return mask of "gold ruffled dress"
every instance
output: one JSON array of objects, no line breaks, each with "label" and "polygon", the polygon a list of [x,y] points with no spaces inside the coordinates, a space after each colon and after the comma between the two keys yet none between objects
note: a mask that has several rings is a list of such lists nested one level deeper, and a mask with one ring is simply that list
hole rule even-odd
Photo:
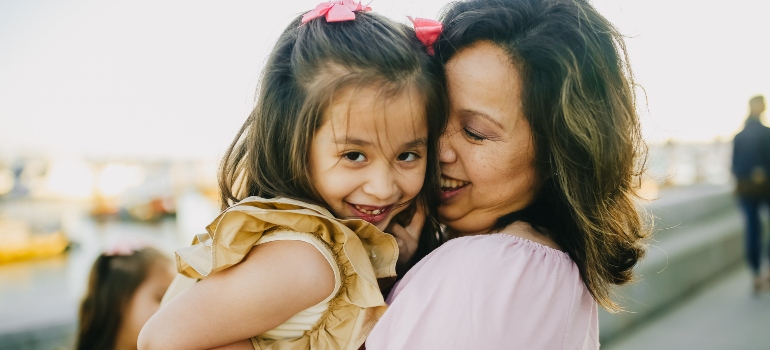
[{"label": "gold ruffled dress", "polygon": [[334,292],[324,301],[299,313],[278,327],[251,339],[254,348],[259,350],[310,349],[358,349],[387,307],[378,287],[377,278],[394,277],[398,252],[397,244],[392,236],[384,233],[369,223],[362,220],[338,220],[325,208],[286,198],[268,199],[257,197],[249,197],[221,213],[207,228],[208,233],[196,236],[192,246],[176,250],[177,268],[180,274],[164,295],[162,305],[198,280],[234,265],[241,261],[253,246],[276,240],[299,240],[312,244],[327,258],[336,275]]}]

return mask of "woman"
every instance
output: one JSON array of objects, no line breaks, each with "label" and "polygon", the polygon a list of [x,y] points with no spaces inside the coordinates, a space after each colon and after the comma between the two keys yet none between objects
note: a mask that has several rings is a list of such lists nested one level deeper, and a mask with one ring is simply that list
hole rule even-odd
[{"label": "woman", "polygon": [[595,349],[599,347],[597,305],[614,312],[620,308],[610,297],[610,286],[632,280],[632,268],[645,252],[643,241],[647,234],[632,199],[645,151],[635,108],[634,84],[620,33],[587,2],[578,0],[471,0],[451,4],[443,17],[444,33],[436,45],[436,58],[445,64],[450,110],[449,121],[441,140],[442,198],[439,215],[451,240],[418,263],[399,283],[388,298],[392,304],[369,337],[366,349]]}]

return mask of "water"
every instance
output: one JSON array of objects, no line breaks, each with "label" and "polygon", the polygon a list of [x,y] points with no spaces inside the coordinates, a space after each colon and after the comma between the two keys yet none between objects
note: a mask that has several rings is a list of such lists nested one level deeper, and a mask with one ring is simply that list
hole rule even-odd
[{"label": "water", "polygon": [[189,243],[185,234],[180,233],[179,226],[173,217],[152,223],[146,223],[126,221],[98,221],[89,216],[85,207],[76,204],[27,201],[0,204],[0,213],[7,217],[31,220],[42,219],[44,226],[60,226],[68,235],[72,243],[68,251],[58,256],[35,260],[13,262],[0,265],[0,349],[50,349],[56,346],[66,346],[72,341],[77,319],[77,310],[85,289],[91,264],[107,245],[126,238],[139,239],[152,245],[171,256],[174,249]]}]

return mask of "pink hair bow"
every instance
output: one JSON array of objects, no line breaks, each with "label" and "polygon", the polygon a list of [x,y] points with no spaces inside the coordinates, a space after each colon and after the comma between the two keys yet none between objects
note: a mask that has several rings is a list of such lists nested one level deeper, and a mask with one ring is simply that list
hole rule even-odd
[{"label": "pink hair bow", "polygon": [[320,3],[316,8],[304,14],[302,18],[302,23],[304,24],[318,17],[325,16],[327,22],[340,22],[344,21],[355,20],[355,12],[362,11],[371,11],[370,6],[364,6],[359,2],[355,2],[352,0],[333,0],[326,2]]},{"label": "pink hair bow", "polygon": [[417,38],[426,46],[429,55],[434,55],[433,45],[437,40],[443,29],[443,23],[434,20],[422,18],[413,18],[409,16],[408,17],[413,24]]},{"label": "pink hair bow", "polygon": [[102,253],[106,256],[130,256],[135,252],[144,248],[147,247],[147,244],[140,240],[123,239],[115,242],[113,242],[106,247]]}]

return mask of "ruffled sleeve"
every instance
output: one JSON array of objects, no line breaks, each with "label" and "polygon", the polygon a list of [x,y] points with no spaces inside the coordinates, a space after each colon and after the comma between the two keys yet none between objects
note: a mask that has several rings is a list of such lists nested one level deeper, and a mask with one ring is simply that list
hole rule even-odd
[{"label": "ruffled sleeve", "polygon": [[269,347],[273,349],[325,348],[356,349],[362,344],[371,329],[387,307],[378,287],[377,278],[394,277],[398,251],[397,244],[392,236],[382,232],[369,223],[362,220],[338,220],[327,210],[321,207],[286,198],[268,199],[249,197],[221,213],[207,228],[207,233],[198,235],[193,239],[193,245],[175,251],[178,272],[190,278],[200,279],[239,263],[265,233],[273,229],[279,229],[312,234],[328,244],[334,254],[340,269],[342,285],[336,297],[331,300],[329,309],[316,326],[299,339],[274,341],[257,337],[254,342],[255,347]]}]

